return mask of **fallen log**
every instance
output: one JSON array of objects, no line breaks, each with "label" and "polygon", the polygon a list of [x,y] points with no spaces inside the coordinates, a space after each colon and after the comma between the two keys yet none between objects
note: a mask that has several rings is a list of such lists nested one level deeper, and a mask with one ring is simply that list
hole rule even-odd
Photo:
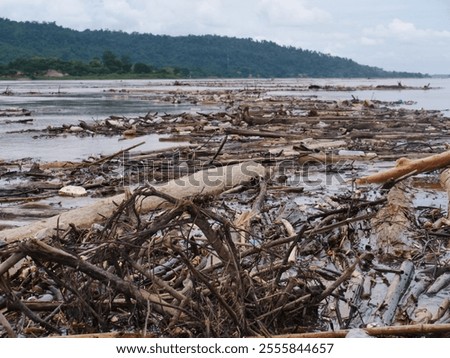
[{"label": "fallen log", "polygon": [[387,293],[382,305],[385,310],[382,316],[384,324],[388,326],[392,324],[394,320],[400,300],[409,286],[411,282],[414,272],[414,266],[413,262],[409,260],[405,260],[402,264],[400,268],[402,272],[401,274],[395,276],[390,285]]},{"label": "fallen log", "polygon": [[[387,337],[392,336],[419,336],[429,334],[446,334],[450,333],[450,324],[418,324],[416,325],[395,326],[363,328],[364,331],[371,336],[383,336]],[[280,335],[273,336],[270,338],[344,338],[351,330],[336,330],[338,331],[316,332]]]},{"label": "fallen log", "polygon": [[[169,194],[174,198],[179,199],[199,195],[212,195],[217,194],[229,188],[243,183],[257,176],[264,176],[265,170],[263,166],[252,161],[235,165],[213,168],[197,172],[191,175],[172,180],[156,187],[158,191]],[[102,199],[89,206],[73,209],[56,216],[22,227],[0,231],[0,239],[8,243],[28,238],[42,238],[47,237],[53,234],[55,230],[65,230],[72,224],[80,228],[88,228],[94,223],[111,216],[118,205],[126,199],[125,193],[108,198]],[[145,213],[153,210],[166,201],[159,197],[152,196],[143,198],[140,202],[138,212]]]},{"label": "fallen log", "polygon": [[388,170],[364,177],[356,179],[356,183],[361,185],[375,183],[382,183],[395,180],[408,175],[432,171],[443,168],[450,165],[450,151],[445,151],[445,152],[423,158],[412,160],[405,158],[401,158],[396,161],[396,166]]},{"label": "fallen log", "polygon": [[49,337],[54,338],[159,338],[154,334],[144,334],[138,331],[136,332],[121,332],[118,331],[114,332],[103,332],[83,334],[77,334],[64,336],[52,335]]},{"label": "fallen log", "polygon": [[412,215],[413,209],[412,194],[408,187],[404,182],[400,182],[393,187],[389,192],[387,196],[387,204],[376,213],[376,215],[371,221],[374,241],[373,248],[375,248],[386,257],[400,257],[409,259],[419,252],[422,247],[419,241],[411,239],[414,237],[414,216]]},{"label": "fallen log", "polygon": [[243,136],[253,136],[269,138],[275,138],[298,139],[302,139],[306,138],[304,134],[287,133],[281,132],[277,132],[262,130],[253,130],[234,128],[226,128],[225,131],[226,134],[233,134]]},{"label": "fallen log", "polygon": [[445,189],[447,193],[448,202],[447,209],[447,219],[450,219],[450,169],[445,169],[440,175],[440,183],[443,189]]}]

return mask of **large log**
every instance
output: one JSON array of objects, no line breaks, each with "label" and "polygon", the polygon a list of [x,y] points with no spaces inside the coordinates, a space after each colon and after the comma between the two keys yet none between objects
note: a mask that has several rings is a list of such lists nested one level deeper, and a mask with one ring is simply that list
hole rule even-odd
[{"label": "large log", "polygon": [[[363,328],[364,331],[371,336],[379,336],[383,337],[396,336],[423,336],[429,334],[448,334],[450,331],[450,324],[418,324],[416,325],[390,326]],[[314,332],[306,333],[290,334],[271,336],[271,338],[344,338],[351,330],[336,330],[338,331]]]},{"label": "large log", "polygon": [[440,175],[440,183],[443,189],[445,189],[447,193],[448,204],[447,207],[447,219],[450,219],[450,169],[445,169]]},{"label": "large log", "polygon": [[368,176],[357,179],[355,184],[385,183],[385,182],[397,179],[410,174],[416,174],[440,169],[450,165],[450,151],[445,151],[445,152],[419,159],[415,160],[411,160],[406,158],[402,158],[398,159],[394,168]]},{"label": "large log", "polygon": [[418,240],[414,240],[415,234],[413,201],[412,200],[413,195],[408,187],[408,182],[399,182],[389,192],[387,196],[387,204],[377,212],[375,217],[371,221],[373,235],[372,248],[378,252],[382,253],[384,257],[394,257],[408,259],[412,258],[422,250],[422,246]]},{"label": "large log", "polygon": [[[168,194],[177,199],[181,199],[202,194],[207,195],[212,195],[217,194],[231,187],[244,183],[254,177],[260,176],[264,176],[265,170],[263,166],[251,161],[235,165],[213,168],[197,172],[191,175],[172,180],[155,188],[159,191]],[[52,217],[26,226],[0,231],[0,239],[8,243],[28,238],[43,238],[53,234],[56,228],[64,230],[68,228],[70,223],[80,228],[89,228],[93,223],[98,222],[104,218],[110,217],[118,205],[125,200],[125,193],[108,198],[102,199],[88,206],[74,209]],[[140,204],[138,209],[141,213],[145,213],[155,209],[163,203],[164,199],[152,196],[139,200]]]}]

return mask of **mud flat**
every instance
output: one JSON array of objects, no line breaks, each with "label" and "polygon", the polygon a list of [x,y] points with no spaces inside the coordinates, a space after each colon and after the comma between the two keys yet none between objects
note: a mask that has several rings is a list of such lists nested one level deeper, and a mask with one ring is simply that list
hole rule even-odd
[{"label": "mud flat", "polygon": [[[141,151],[139,142],[109,155],[94,156],[78,162],[4,161],[0,163],[2,229],[0,233],[0,335],[32,337],[53,336],[155,336],[159,337],[344,336],[360,328],[372,336],[450,336],[450,285],[448,208],[449,120],[441,111],[410,109],[402,103],[352,98],[345,100],[321,100],[313,96],[273,94],[274,82],[263,81],[257,86],[207,81],[204,86],[183,81],[150,89],[125,89],[134,96],[150,96],[154,101],[193,105],[199,110],[169,114],[151,112],[137,117],[112,114],[106,118],[48,127],[35,132],[36,139],[72,135],[79,137],[116,137],[126,141],[156,134],[176,144],[168,149]],[[78,197],[60,196],[62,188],[80,188]],[[427,85],[407,90],[434,90]],[[318,86],[315,91],[330,91],[329,87]],[[296,86],[291,91],[310,91]],[[211,105],[219,110],[202,110]],[[345,86],[333,90],[349,91]],[[370,90],[388,90],[384,86]]]}]

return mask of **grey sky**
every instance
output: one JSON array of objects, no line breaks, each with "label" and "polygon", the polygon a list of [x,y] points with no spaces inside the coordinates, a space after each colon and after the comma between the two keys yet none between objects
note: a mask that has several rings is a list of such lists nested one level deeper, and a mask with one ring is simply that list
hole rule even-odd
[{"label": "grey sky", "polygon": [[414,71],[433,74],[438,73],[450,73],[450,0],[378,0],[374,1],[358,0],[166,0],[75,0],[65,1],[43,0],[0,0],[0,17],[23,21],[54,21],[59,25],[79,30],[90,29],[106,29],[133,32],[174,35],[199,34],[213,34],[247,38],[271,40],[282,45],[288,45],[353,59],[359,63],[381,67],[387,70]]}]

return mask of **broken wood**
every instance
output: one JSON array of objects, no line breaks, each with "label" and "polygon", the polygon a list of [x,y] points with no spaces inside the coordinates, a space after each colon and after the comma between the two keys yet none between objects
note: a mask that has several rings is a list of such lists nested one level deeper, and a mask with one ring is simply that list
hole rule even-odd
[{"label": "broken wood", "polygon": [[1,311],[0,313],[0,325],[3,326],[8,335],[9,338],[17,338],[17,336],[7,319],[5,317]]},{"label": "broken wood", "polygon": [[253,204],[251,210],[242,212],[243,213],[239,214],[234,223],[239,235],[240,239],[238,240],[241,244],[245,244],[247,240],[247,237],[251,227],[251,222],[260,214],[267,190],[267,184],[265,180],[261,178],[260,183],[260,191],[258,195],[255,199]]},{"label": "broken wood", "polygon": [[[450,324],[420,324],[416,325],[395,326],[381,327],[367,327],[362,329],[371,336],[379,337],[406,336],[417,336],[431,334],[446,334],[450,333]],[[280,335],[273,336],[270,338],[344,338],[351,331],[348,329],[346,330],[341,330],[325,332],[318,332],[304,333]]]},{"label": "broken wood", "polygon": [[173,308],[158,295],[152,294],[142,289],[137,288],[129,282],[120,278],[89,263],[81,259],[62,250],[50,246],[39,240],[31,239],[20,244],[23,249],[23,252],[32,257],[43,259],[50,259],[55,262],[61,263],[77,269],[78,270],[109,285],[113,285],[120,291],[135,299],[142,304],[150,303],[154,309],[160,312],[167,313],[173,316],[178,312]]},{"label": "broken wood", "polygon": [[383,323],[388,325],[392,324],[400,301],[410,284],[414,271],[414,264],[409,260],[405,260],[402,264],[400,268],[401,272],[398,276],[397,274],[389,287],[389,288],[383,303],[383,307],[385,310],[383,314]]},{"label": "broken wood", "polygon": [[[178,199],[200,195],[212,195],[217,194],[224,190],[243,183],[251,179],[256,176],[263,176],[265,172],[264,167],[253,162],[244,162],[244,163],[230,166],[213,168],[200,171],[189,176],[183,177],[158,186],[158,190],[164,193],[169,193],[174,197]],[[71,224],[81,228],[87,228],[103,218],[111,216],[117,205],[125,199],[125,194],[119,195],[103,199],[91,205],[71,210],[61,214],[32,224],[27,226],[0,231],[0,239],[6,242],[12,242],[27,238],[36,237],[45,237],[53,234],[55,230],[64,230]],[[138,211],[144,213],[156,208],[165,202],[162,198],[154,197],[147,197],[141,199]]]},{"label": "broken wood", "polygon": [[378,212],[372,220],[373,233],[374,237],[377,241],[377,245],[386,257],[395,257],[410,258],[420,251],[421,247],[420,242],[414,242],[414,247],[411,244],[414,228],[414,219],[411,214],[413,205],[412,202],[412,195],[408,186],[405,182],[400,182],[393,187],[389,192],[387,196],[387,204],[382,208]]},{"label": "broken wood", "polygon": [[229,134],[233,134],[243,136],[255,136],[265,138],[277,138],[298,139],[303,139],[305,136],[301,134],[286,133],[282,133],[263,130],[238,129],[236,128],[226,128],[225,133]]},{"label": "broken wood", "polygon": [[356,184],[361,185],[375,183],[382,183],[390,181],[412,174],[417,174],[431,171],[443,168],[450,165],[450,150],[442,153],[438,154],[415,160],[411,160],[407,158],[402,158],[398,159],[394,168],[368,176],[356,179]]},{"label": "broken wood", "polygon": [[440,175],[440,183],[443,189],[446,190],[447,194],[448,203],[447,206],[447,219],[450,219],[450,169],[444,169]]},{"label": "broken wood", "polygon": [[[13,335],[30,336],[69,335],[120,336],[123,331],[140,336],[171,337],[209,337],[274,336],[278,334],[352,328],[351,333],[369,324],[401,326],[416,323],[450,323],[448,292],[448,241],[450,230],[435,172],[405,181],[415,170],[392,180],[380,188],[354,186],[352,180],[403,156],[412,161],[446,150],[448,122],[439,111],[407,109],[406,104],[371,100],[325,100],[278,93],[287,90],[303,90],[301,83],[256,82],[255,89],[232,89],[239,82],[231,81],[222,91],[215,81],[196,82],[195,90],[167,91],[167,99],[160,95],[163,88],[143,90],[158,100],[199,105],[210,103],[225,109],[220,112],[158,113],[133,118],[117,116],[34,131],[36,140],[61,136],[122,136],[128,133],[168,135],[161,140],[182,140],[192,144],[144,152],[130,151],[133,147],[106,156],[92,157],[80,163],[36,163],[35,158],[0,163],[0,180],[7,185],[0,192],[0,199],[49,197],[47,209],[53,209],[58,219],[35,231],[23,231],[23,241],[17,231],[0,230],[0,278],[10,286],[9,294],[0,293],[0,310],[10,327],[9,331],[0,324],[0,338]],[[200,168],[239,166],[251,160],[277,173],[271,179],[243,181],[233,187],[218,183],[214,177],[186,178]],[[90,211],[65,211],[83,201],[56,197],[59,188],[70,185],[83,186],[91,199],[111,197]],[[5,201],[0,214],[5,228],[39,219],[33,211]],[[220,197],[207,188],[222,187]],[[440,336],[448,333],[418,334],[424,336]],[[45,210],[34,205],[32,210]]]}]

